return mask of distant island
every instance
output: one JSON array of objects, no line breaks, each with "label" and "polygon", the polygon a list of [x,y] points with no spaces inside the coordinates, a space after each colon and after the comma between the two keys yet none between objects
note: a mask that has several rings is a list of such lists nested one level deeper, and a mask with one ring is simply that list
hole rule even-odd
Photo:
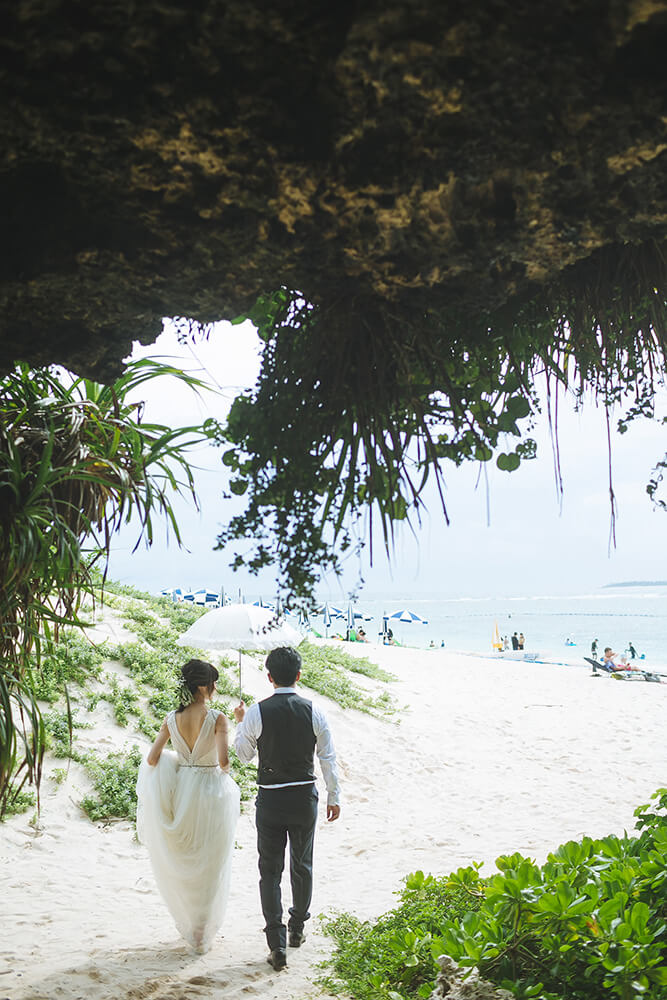
[{"label": "distant island", "polygon": [[603,585],[603,589],[613,588],[632,587],[661,586],[667,586],[667,580],[657,581],[630,581],[614,583],[610,583]]}]

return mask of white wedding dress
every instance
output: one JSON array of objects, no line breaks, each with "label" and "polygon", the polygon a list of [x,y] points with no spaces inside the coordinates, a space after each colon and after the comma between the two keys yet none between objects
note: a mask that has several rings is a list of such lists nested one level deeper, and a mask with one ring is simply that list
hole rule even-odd
[{"label": "white wedding dress", "polygon": [[150,766],[145,759],[141,762],[137,784],[137,836],[147,847],[157,886],[181,935],[198,952],[207,952],[223,920],[228,898],[235,830],[240,808],[239,786],[218,767],[214,732],[218,711],[209,709],[194,747],[190,749],[178,730],[175,711],[168,714],[167,722],[174,752],[164,749],[156,766]]}]

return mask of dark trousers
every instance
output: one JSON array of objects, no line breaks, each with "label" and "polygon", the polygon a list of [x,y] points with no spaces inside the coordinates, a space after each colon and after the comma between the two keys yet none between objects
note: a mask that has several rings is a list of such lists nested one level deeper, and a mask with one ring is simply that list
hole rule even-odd
[{"label": "dark trousers", "polygon": [[289,929],[299,932],[310,915],[309,908],[312,896],[312,864],[314,836],[317,818],[318,794],[314,784],[270,790],[259,788],[256,804],[256,822],[260,880],[260,899],[265,922],[265,932],[269,950],[286,948],[286,929],[283,919],[281,892],[281,879],[284,867],[286,846],[289,839],[290,851],[290,876],[292,895],[289,924]]}]

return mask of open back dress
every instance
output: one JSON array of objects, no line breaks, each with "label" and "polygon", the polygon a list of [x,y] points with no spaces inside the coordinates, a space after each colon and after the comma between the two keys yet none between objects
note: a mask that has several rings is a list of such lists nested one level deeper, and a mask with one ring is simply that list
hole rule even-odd
[{"label": "open back dress", "polygon": [[198,952],[208,951],[224,917],[229,891],[234,836],[240,808],[240,796],[237,784],[219,768],[214,732],[219,711],[210,708],[194,745],[191,750],[178,729],[176,712],[170,712],[167,721],[173,751],[164,749],[156,766],[150,766],[145,758],[140,765],[137,786],[137,836],[147,848],[157,886],[181,935]]}]

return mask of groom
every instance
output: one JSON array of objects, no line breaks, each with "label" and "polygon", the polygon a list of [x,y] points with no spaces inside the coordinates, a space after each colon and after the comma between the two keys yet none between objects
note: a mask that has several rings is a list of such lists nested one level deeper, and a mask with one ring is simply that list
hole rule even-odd
[{"label": "groom", "polygon": [[[318,799],[314,769],[314,752],[318,757],[327,790],[327,819],[334,822],[340,814],[338,777],[334,747],[326,718],[319,708],[296,693],[295,686],[300,677],[301,657],[294,648],[282,647],[270,652],[266,660],[268,678],[274,689],[273,695],[247,708],[243,700],[234,710],[237,726],[234,745],[240,760],[250,762],[258,751],[259,758],[257,779],[259,787],[256,802],[256,822],[260,880],[260,899],[265,922],[265,933],[270,953],[267,960],[277,972],[286,967],[287,931],[290,947],[297,948],[304,942],[303,925],[308,918],[312,892],[312,858]],[[292,905],[287,929],[284,925],[280,886],[288,838],[290,846],[290,871]]]}]

